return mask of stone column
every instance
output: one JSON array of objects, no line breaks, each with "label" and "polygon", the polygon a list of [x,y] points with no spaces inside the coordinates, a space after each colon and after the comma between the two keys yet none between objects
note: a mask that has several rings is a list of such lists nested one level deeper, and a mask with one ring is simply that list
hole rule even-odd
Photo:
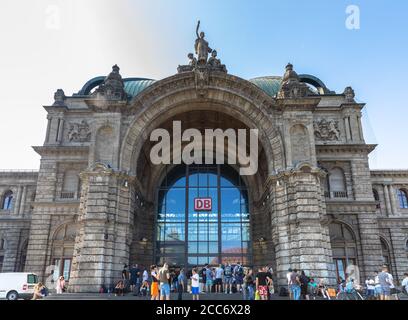
[{"label": "stone column", "polygon": [[26,260],[25,271],[37,273],[40,281],[45,281],[45,273],[48,261],[47,258],[49,254],[50,242],[51,217],[53,213],[49,211],[49,206],[54,200],[55,188],[56,180],[57,164],[55,160],[43,159],[42,158],[37,182],[36,197],[32,207],[34,207],[31,219],[30,233]]},{"label": "stone column", "polygon": [[279,178],[276,178],[275,195],[276,193],[275,208],[272,232],[276,249],[275,251],[279,285],[287,285],[286,275],[288,267],[304,270],[309,275],[316,278],[321,279],[331,284],[335,284],[335,277],[333,260],[327,223],[324,223],[326,216],[321,203],[320,170],[307,168],[296,171],[287,172]]},{"label": "stone column", "polygon": [[22,194],[20,202],[20,208],[19,213],[20,215],[24,215],[24,213],[26,198],[27,186],[24,185],[23,188]]},{"label": "stone column", "polygon": [[49,142],[50,134],[52,119],[52,117],[48,115],[47,117],[48,123],[47,122],[46,136],[44,144],[47,144]]},{"label": "stone column", "polygon": [[13,211],[15,215],[18,215],[20,210],[20,206],[22,193],[22,186],[20,186],[22,185],[18,186],[17,196],[15,200],[15,204],[14,209]]},{"label": "stone column", "polygon": [[131,241],[132,226],[133,222],[130,198],[130,183],[124,183],[125,180],[130,178],[99,164],[92,169],[80,174],[82,183],[79,220],[80,228],[76,241],[69,287],[69,292],[98,292],[101,286],[112,286],[116,279],[120,278],[123,265],[129,263],[129,248]]},{"label": "stone column", "polygon": [[408,262],[406,248],[406,230],[396,227],[401,223],[396,221],[392,223],[396,226],[391,228],[390,229],[391,242],[392,248],[389,249],[392,251],[392,256],[394,257],[394,261],[391,260],[391,263],[395,263],[394,267],[397,273],[393,275],[394,277],[394,281],[402,281],[404,277],[404,273],[408,271]]},{"label": "stone column", "polygon": [[395,195],[395,191],[392,185],[388,185],[389,191],[389,197],[390,201],[391,209],[393,215],[398,215],[397,205],[395,199],[396,199]]},{"label": "stone column", "polygon": [[386,211],[387,215],[391,215],[392,213],[390,202],[389,192],[388,187],[388,185],[383,185],[384,193],[385,203],[386,207]]}]

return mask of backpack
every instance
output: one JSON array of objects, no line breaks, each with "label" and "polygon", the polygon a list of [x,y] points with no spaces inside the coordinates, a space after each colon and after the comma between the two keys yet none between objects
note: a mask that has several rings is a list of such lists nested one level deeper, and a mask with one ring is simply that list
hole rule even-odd
[{"label": "backpack", "polygon": [[243,276],[243,270],[242,266],[237,266],[236,273],[238,276]]},{"label": "backpack", "polygon": [[231,266],[227,266],[225,269],[225,275],[227,276],[231,276],[232,274],[232,267]]}]

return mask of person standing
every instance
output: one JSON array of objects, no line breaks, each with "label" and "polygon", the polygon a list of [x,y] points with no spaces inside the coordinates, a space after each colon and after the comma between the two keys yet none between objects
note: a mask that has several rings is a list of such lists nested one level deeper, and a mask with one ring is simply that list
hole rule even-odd
[{"label": "person standing", "polygon": [[206,269],[206,281],[207,293],[211,293],[212,292],[213,278],[213,272],[209,266],[207,264]]},{"label": "person standing", "polygon": [[57,281],[56,284],[56,293],[58,294],[62,294],[65,290],[65,280],[63,276],[60,276]]},{"label": "person standing", "polygon": [[388,272],[388,267],[384,265],[382,268],[382,272],[378,274],[379,283],[381,287],[381,291],[380,300],[390,300],[392,280],[389,273]]},{"label": "person standing", "polygon": [[152,279],[151,290],[151,300],[159,300],[159,280],[158,276],[157,267],[156,265],[152,265],[151,268],[151,275]]},{"label": "person standing", "polygon": [[267,266],[264,269],[264,270],[267,274],[267,276],[270,280],[268,282],[268,300],[271,299],[272,299],[272,295],[274,294],[274,290],[273,275],[273,269]]},{"label": "person standing", "polygon": [[191,282],[192,290],[192,294],[193,300],[199,300],[199,287],[200,285],[199,280],[199,276],[196,268],[193,268],[192,273]]},{"label": "person standing", "polygon": [[123,292],[125,291],[129,283],[129,275],[128,266],[125,264],[122,271],[122,276],[121,274],[123,285],[124,287]]},{"label": "person standing", "polygon": [[380,299],[381,293],[381,286],[379,280],[378,274],[380,273],[376,272],[375,271],[374,284],[374,291],[375,297],[378,301]]},{"label": "person standing", "polygon": [[249,268],[247,270],[243,280],[243,294],[244,300],[254,300],[254,283],[253,270]]},{"label": "person standing", "polygon": [[140,270],[137,264],[133,264],[129,271],[130,279],[130,290],[135,296],[139,295],[140,289]]},{"label": "person standing", "polygon": [[268,296],[268,282],[273,279],[270,279],[267,274],[263,269],[264,268],[259,268],[256,277],[256,290],[259,294],[261,300],[267,300]]},{"label": "person standing", "polygon": [[237,284],[237,290],[238,294],[241,290],[241,286],[243,285],[244,272],[244,269],[239,260],[234,268],[233,277],[234,275],[236,286]]},{"label": "person standing", "polygon": [[291,274],[290,277],[290,289],[292,293],[293,300],[299,300],[300,298],[300,283],[299,276],[296,269],[294,269]]},{"label": "person standing", "polygon": [[290,301],[291,299],[292,301],[292,293],[290,287],[290,278],[293,270],[290,268],[289,267],[287,274],[286,273],[287,283],[287,289]]},{"label": "person standing", "polygon": [[207,292],[206,291],[206,271],[208,267],[208,265],[206,265],[201,269],[200,274],[200,291],[203,293]]},{"label": "person standing", "polygon": [[221,293],[222,292],[222,288],[223,282],[224,271],[221,264],[216,268],[215,273],[215,279],[216,291],[217,293]]},{"label": "person standing", "polygon": [[227,263],[227,264],[224,271],[224,292],[227,294],[232,294],[233,273],[233,268],[230,263]]},{"label": "person standing", "polygon": [[372,300],[374,298],[375,294],[375,281],[372,279],[370,278],[365,281],[367,292],[367,298],[368,300]]},{"label": "person standing", "polygon": [[170,300],[170,274],[169,270],[168,265],[167,263],[164,263],[163,267],[159,270],[158,279],[159,277],[160,287],[160,300]]},{"label": "person standing", "polygon": [[178,280],[177,284],[178,284],[177,290],[178,294],[178,300],[182,300],[182,295],[185,290],[185,285],[186,279],[184,271],[184,270],[182,267],[178,276]]},{"label": "person standing", "polygon": [[299,277],[301,289],[301,294],[304,300],[309,300],[309,298],[308,285],[310,280],[309,277],[307,277],[303,269],[301,272],[301,273],[300,277]]},{"label": "person standing", "polygon": [[404,273],[404,278],[401,284],[402,286],[402,292],[407,295],[408,295],[408,273]]}]

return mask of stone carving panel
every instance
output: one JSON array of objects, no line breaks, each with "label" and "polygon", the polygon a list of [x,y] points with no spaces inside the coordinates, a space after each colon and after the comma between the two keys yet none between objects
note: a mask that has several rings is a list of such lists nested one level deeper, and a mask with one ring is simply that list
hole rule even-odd
[{"label": "stone carving panel", "polygon": [[319,119],[321,120],[316,120],[313,125],[314,125],[314,133],[317,140],[324,141],[339,141],[340,139],[340,133],[338,125],[338,121],[333,120]]},{"label": "stone carving panel", "polygon": [[83,120],[79,123],[69,123],[69,129],[67,135],[68,141],[71,142],[89,142],[91,138],[91,132],[90,127],[86,120]]}]

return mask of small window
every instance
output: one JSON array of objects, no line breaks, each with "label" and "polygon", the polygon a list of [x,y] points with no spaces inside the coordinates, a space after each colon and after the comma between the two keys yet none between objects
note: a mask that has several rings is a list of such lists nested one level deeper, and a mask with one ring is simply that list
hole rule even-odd
[{"label": "small window", "polygon": [[10,210],[12,208],[13,192],[9,190],[4,194],[2,204],[2,209],[5,210]]},{"label": "small window", "polygon": [[5,248],[5,240],[4,239],[0,239],[0,250],[4,250]]},{"label": "small window", "polygon": [[37,277],[37,276],[33,274],[29,274],[28,276],[27,274],[27,283],[30,284],[36,284],[38,282]]},{"label": "small window", "polygon": [[375,189],[373,189],[372,192],[373,192],[373,196],[375,200],[376,201],[380,201],[379,195],[377,190]]},{"label": "small window", "polygon": [[406,191],[402,189],[399,189],[398,192],[397,191],[400,207],[400,208],[407,209],[408,207],[408,196]]}]

